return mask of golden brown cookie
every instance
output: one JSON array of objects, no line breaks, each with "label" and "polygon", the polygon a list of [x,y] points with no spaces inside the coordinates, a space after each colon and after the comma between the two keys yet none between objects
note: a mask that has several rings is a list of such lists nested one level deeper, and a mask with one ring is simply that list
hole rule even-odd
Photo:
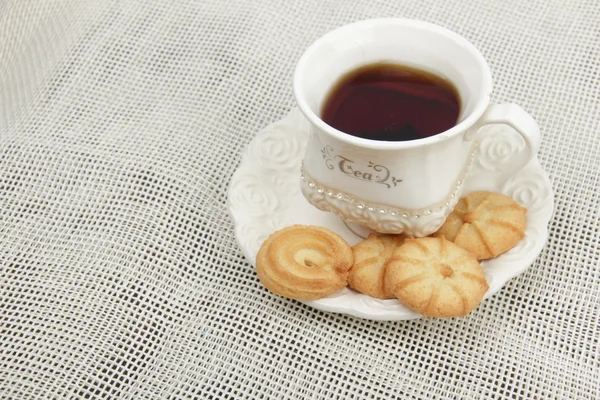
[{"label": "golden brown cookie", "polygon": [[352,247],[354,258],[354,263],[348,276],[348,283],[350,287],[364,294],[381,299],[391,299],[395,298],[394,294],[388,291],[384,283],[385,270],[394,250],[404,242],[404,236],[398,235],[384,235],[378,236],[374,234],[370,234],[365,240]]},{"label": "golden brown cookie", "polygon": [[352,250],[347,242],[337,234],[325,228],[314,226],[294,225],[275,232],[263,243],[257,255],[256,270],[259,278],[266,288],[274,293],[286,297],[301,300],[311,300],[325,297],[347,286],[348,269],[352,266],[353,258]]},{"label": "golden brown cookie", "polygon": [[496,257],[514,247],[524,236],[524,231],[526,227],[526,215],[527,209],[519,205],[511,198],[502,194],[481,191],[472,193],[460,199],[454,210],[434,236],[442,236],[471,252],[480,260]]},{"label": "golden brown cookie", "polygon": [[478,306],[489,287],[482,268],[474,256],[464,249],[447,240],[443,236],[412,239],[406,239],[404,244],[395,250],[386,270],[385,280],[389,291],[393,293],[404,305],[425,316],[438,317],[457,317],[466,315]]}]

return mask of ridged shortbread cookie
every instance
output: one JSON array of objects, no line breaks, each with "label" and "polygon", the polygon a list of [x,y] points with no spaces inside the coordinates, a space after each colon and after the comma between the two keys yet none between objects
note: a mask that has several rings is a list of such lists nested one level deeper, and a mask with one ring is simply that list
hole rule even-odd
[{"label": "ridged shortbread cookie", "polygon": [[523,238],[526,225],[526,215],[527,209],[519,205],[511,198],[502,194],[481,191],[471,193],[460,199],[454,210],[434,236],[442,236],[471,252],[480,260],[496,257],[512,248]]},{"label": "ridged shortbread cookie", "polygon": [[466,315],[479,305],[489,287],[482,268],[474,256],[466,250],[442,237],[425,237],[427,238],[406,239],[404,244],[394,251],[386,269],[385,278],[387,289],[409,308],[425,316],[436,317],[457,317]]},{"label": "ridged shortbread cookie", "polygon": [[366,239],[352,247],[354,258],[354,263],[349,273],[348,279],[348,283],[350,287],[364,294],[381,299],[392,299],[396,297],[391,292],[387,291],[384,281],[385,270],[394,250],[404,242],[404,236],[400,235],[380,235],[370,234]]},{"label": "ridged shortbread cookie", "polygon": [[348,243],[338,235],[325,228],[314,226],[294,225],[275,232],[263,243],[257,255],[256,264],[256,270],[259,278],[265,287],[274,293],[286,297],[301,300],[311,300],[325,297],[347,286],[348,271],[353,263],[353,253]]}]

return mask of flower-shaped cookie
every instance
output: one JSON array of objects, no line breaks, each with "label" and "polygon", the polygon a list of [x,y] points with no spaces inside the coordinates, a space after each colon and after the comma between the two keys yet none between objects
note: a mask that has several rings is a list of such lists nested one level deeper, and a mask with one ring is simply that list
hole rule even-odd
[{"label": "flower-shaped cookie", "polygon": [[478,306],[489,287],[482,268],[474,256],[467,251],[442,237],[427,237],[414,239],[406,239],[404,244],[394,251],[385,273],[385,280],[388,290],[392,293],[405,305],[415,311],[425,316],[438,317],[457,317],[466,315]]},{"label": "flower-shaped cookie", "polygon": [[526,227],[526,208],[520,206],[511,198],[502,194],[481,191],[472,193],[460,199],[454,210],[434,236],[442,236],[467,250],[476,256],[478,260],[482,260],[495,257],[507,251],[516,245],[524,236],[524,231]]},{"label": "flower-shaped cookie", "polygon": [[348,283],[350,287],[364,294],[381,299],[391,299],[395,298],[394,294],[388,291],[384,283],[385,270],[394,250],[403,243],[404,237],[400,235],[384,235],[378,236],[374,234],[370,234],[368,238],[352,247],[354,258],[354,264],[350,270],[348,277]]}]

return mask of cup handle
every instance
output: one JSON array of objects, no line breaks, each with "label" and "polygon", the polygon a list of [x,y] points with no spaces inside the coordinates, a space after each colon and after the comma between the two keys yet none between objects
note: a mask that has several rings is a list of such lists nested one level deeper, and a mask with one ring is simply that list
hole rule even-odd
[{"label": "cup handle", "polygon": [[533,118],[522,108],[516,104],[497,104],[490,105],[479,121],[478,131],[486,125],[495,124],[505,124],[513,128],[523,139],[526,147],[512,158],[510,164],[502,171],[498,171],[500,181],[506,183],[516,173],[527,165],[537,154],[541,143],[541,135],[539,126]]}]

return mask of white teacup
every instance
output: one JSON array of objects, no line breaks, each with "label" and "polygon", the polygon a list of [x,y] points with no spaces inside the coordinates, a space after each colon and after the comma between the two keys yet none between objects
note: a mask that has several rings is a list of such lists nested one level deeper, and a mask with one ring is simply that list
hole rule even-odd
[{"label": "white teacup", "polygon": [[[427,236],[439,228],[463,194],[463,182],[475,155],[477,131],[486,124],[508,124],[524,138],[525,148],[515,157],[510,170],[503,171],[503,177],[507,179],[528,163],[538,151],[541,139],[539,128],[531,116],[515,104],[489,105],[492,86],[491,72],[481,53],[464,38],[444,28],[423,21],[389,18],[363,21],[344,26],[328,33],[312,44],[301,57],[295,70],[293,88],[299,108],[310,123],[313,132],[303,161],[301,189],[308,201],[321,210],[333,212],[348,223],[360,225],[382,233],[404,233],[410,236]],[[319,116],[329,91],[342,75],[361,66],[378,62],[393,62],[433,73],[452,82],[458,91],[461,101],[461,109],[457,124],[446,131],[427,138],[400,142],[370,140],[349,135],[326,124]]]}]

